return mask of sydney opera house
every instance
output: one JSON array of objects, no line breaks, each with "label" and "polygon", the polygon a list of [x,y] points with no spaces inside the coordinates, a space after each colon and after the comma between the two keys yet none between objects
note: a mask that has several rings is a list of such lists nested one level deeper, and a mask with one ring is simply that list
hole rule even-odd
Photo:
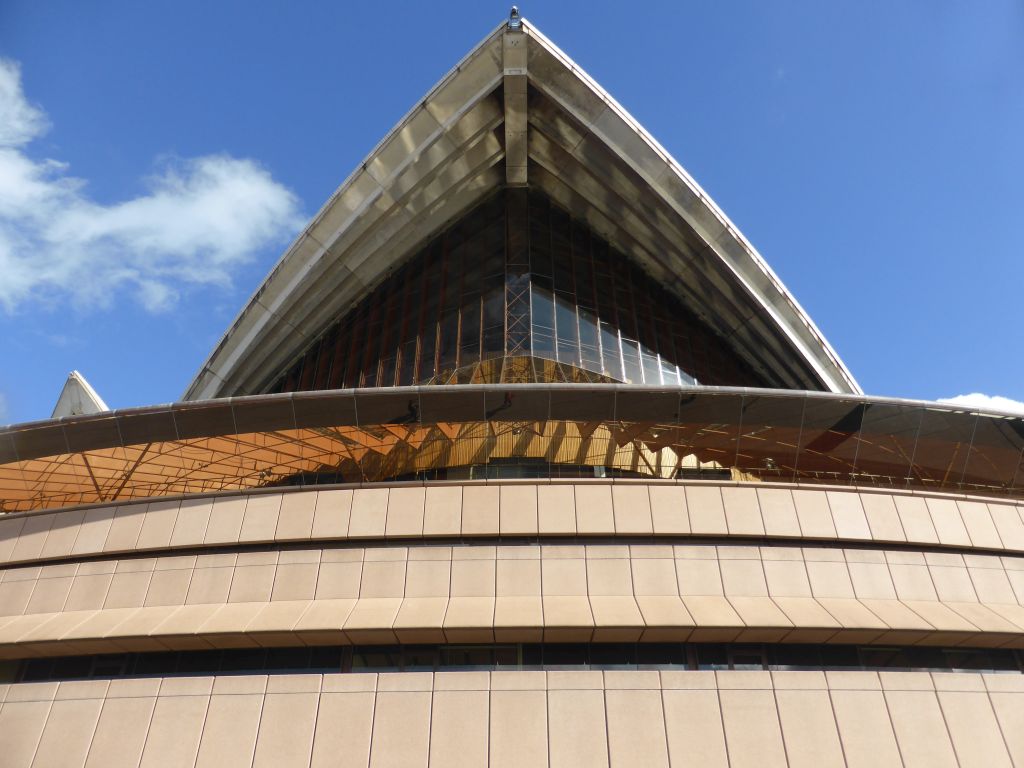
[{"label": "sydney opera house", "polygon": [[55,766],[432,766],[1024,766],[1024,418],[941,404],[869,397],[771,268],[693,179],[602,88],[534,27],[514,15],[465,56],[392,130],[324,205],[241,310],[177,404],[110,411],[80,377],[71,378],[53,419],[0,428],[0,763],[7,768]]}]

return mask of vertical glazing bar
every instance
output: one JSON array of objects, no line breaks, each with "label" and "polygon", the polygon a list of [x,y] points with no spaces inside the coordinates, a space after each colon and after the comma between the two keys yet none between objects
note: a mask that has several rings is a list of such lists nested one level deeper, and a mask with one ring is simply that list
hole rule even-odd
[{"label": "vertical glazing bar", "polygon": [[[379,371],[377,378],[377,386],[394,386],[395,357],[396,349],[396,335],[400,320],[398,316],[401,299],[401,273],[387,279],[382,287],[386,295],[378,297],[382,304],[386,301],[386,307],[383,312],[382,321],[380,327],[380,348],[377,356]],[[370,339],[370,344],[374,343],[375,339]]]},{"label": "vertical glazing bar", "polygon": [[[552,206],[551,223],[552,260],[555,303],[555,324],[556,358],[561,364],[576,365],[579,348],[575,293],[573,283],[571,237],[572,220],[568,213]],[[560,375],[564,376],[564,368]]]},{"label": "vertical glazing bar", "polygon": [[738,413],[735,420],[737,425],[736,437],[731,467],[736,468],[740,466],[740,459],[739,454],[743,433],[745,406],[748,395],[743,395],[738,400]]},{"label": "vertical glazing bar", "polygon": [[628,282],[628,289],[630,297],[630,309],[633,314],[633,323],[636,330],[635,338],[640,357],[640,369],[643,383],[650,385],[660,384],[660,377],[656,355],[653,350],[649,336],[644,309],[649,303],[649,297],[638,295],[638,288],[635,278],[635,269],[628,264],[624,274]]},{"label": "vertical glazing bar", "polygon": [[581,369],[597,373],[601,372],[598,324],[594,299],[592,263],[590,256],[592,236],[588,227],[580,222],[574,222],[571,233],[572,258],[574,289],[574,302],[577,308],[578,342],[577,360]]},{"label": "vertical glazing bar", "polygon": [[[531,293],[531,351],[534,358],[554,359],[554,322],[553,317],[550,227],[550,206],[547,199],[537,193],[530,197],[532,209],[530,215],[531,234],[530,249]],[[538,373],[538,380],[544,378]]]},{"label": "vertical glazing bar", "polygon": [[594,272],[595,296],[598,318],[600,343],[602,354],[602,374],[618,381],[623,381],[621,351],[615,322],[614,299],[608,254],[608,245],[602,240],[594,239],[592,250],[592,259]]},{"label": "vertical glazing bar", "polygon": [[[971,437],[968,443],[968,448],[964,456],[962,469],[959,480],[955,483],[957,487],[963,489],[965,482],[968,469],[969,468],[971,455],[973,451],[974,440],[977,433],[978,422],[981,418],[979,414],[974,414],[974,417],[971,432]],[[950,481],[954,480],[951,476]]]},{"label": "vertical glazing bar", "polygon": [[[584,262],[584,267],[586,275],[587,296],[593,314],[588,320],[593,324],[594,352],[595,358],[593,370],[598,373],[604,373],[602,340],[601,335],[599,306],[597,294],[597,279],[594,258],[594,251],[596,236],[591,232],[588,238],[587,247]],[[583,330],[581,325],[581,336]]]},{"label": "vertical glazing bar", "polygon": [[348,320],[344,320],[338,325],[335,343],[334,356],[330,378],[330,389],[336,389],[344,386],[349,340],[349,332],[351,328],[351,324]]},{"label": "vertical glazing bar", "polygon": [[907,476],[905,479],[905,487],[910,488],[915,474],[915,464],[918,446],[920,439],[921,429],[924,422],[925,408],[921,408],[917,428],[915,432],[914,443],[907,472]]},{"label": "vertical glazing bar", "polygon": [[615,286],[617,299],[616,306],[623,358],[625,380],[630,383],[643,383],[643,378],[639,339],[639,332],[634,304],[635,300],[628,262],[616,260]]},{"label": "vertical glazing bar", "polygon": [[858,407],[860,414],[860,419],[854,436],[855,442],[855,447],[851,470],[849,477],[849,482],[855,482],[858,474],[858,460],[860,452],[860,448],[863,438],[863,432],[864,424],[867,412],[871,404],[863,404]]},{"label": "vertical glazing bar", "polygon": [[312,387],[316,370],[320,349],[322,345],[322,339],[314,342],[303,357],[302,364],[302,371],[299,389],[303,391],[309,391]]},{"label": "vertical glazing bar", "polygon": [[422,297],[422,329],[419,356],[418,382],[423,384],[431,381],[436,374],[437,326],[438,313],[440,304],[443,262],[443,242],[437,242],[430,247],[425,265],[424,286]]},{"label": "vertical glazing bar", "polygon": [[365,304],[356,310],[351,332],[345,378],[345,388],[354,388],[359,386],[362,338],[365,338]]},{"label": "vertical glazing bar", "polygon": [[332,326],[323,336],[320,344],[321,350],[319,356],[317,367],[317,371],[314,382],[314,389],[319,390],[327,389],[333,360],[333,355],[337,326]]},{"label": "vertical glazing bar", "polygon": [[460,273],[462,284],[459,302],[459,333],[458,356],[459,383],[467,383],[473,381],[476,366],[480,360],[481,316],[481,297],[484,275],[484,267],[481,254],[490,246],[485,232],[468,239],[466,245],[462,250]]},{"label": "vertical glazing bar", "polygon": [[419,289],[419,302],[416,323],[416,342],[413,361],[414,371],[413,381],[418,384],[425,380],[423,369],[423,356],[425,316],[427,303],[426,294],[428,287],[428,277],[430,265],[429,253],[425,251],[422,262],[422,271]]},{"label": "vertical glazing bar", "polygon": [[505,191],[505,226],[506,238],[505,261],[505,354],[510,357],[527,355],[530,348],[530,310],[529,301],[530,267],[529,253],[530,241],[528,194],[526,188],[513,188]]},{"label": "vertical glazing bar", "polygon": [[403,295],[401,313],[397,323],[400,328],[397,339],[395,354],[395,378],[398,385],[408,385],[412,383],[411,374],[413,367],[413,362],[409,360],[408,352],[410,336],[414,327],[414,321],[412,317],[412,298],[413,290],[412,286],[415,272],[411,263],[402,271],[403,283],[402,291]]},{"label": "vertical glazing bar", "polygon": [[467,241],[472,238],[472,230],[471,221],[453,228],[445,237],[445,247],[443,257],[443,283],[439,315],[437,384],[448,384],[457,364],[459,336],[459,307],[462,285],[462,261]]},{"label": "vertical glazing bar", "polygon": [[379,289],[371,295],[367,315],[366,334],[362,341],[362,359],[360,375],[360,386],[376,386],[377,376],[377,371],[379,364],[379,352],[382,315],[386,305],[383,299],[383,291]]},{"label": "vertical glazing bar", "polygon": [[[1020,490],[1024,489],[1024,446],[1022,449],[1018,461],[1017,468],[1009,484],[1008,492],[1012,494]],[[1024,419],[1018,419],[1017,422],[1024,422]],[[1018,430],[1022,426],[1018,424]]]},{"label": "vertical glazing bar", "polygon": [[794,482],[799,482],[800,462],[802,450],[804,422],[806,417],[807,403],[807,395],[805,394],[802,398],[803,403],[801,411],[800,425],[797,437],[795,454],[794,458],[793,479]]},{"label": "vertical glazing bar", "polygon": [[454,303],[455,319],[455,338],[451,340],[453,347],[453,367],[457,370],[462,364],[461,350],[464,321],[464,311],[466,284],[466,264],[471,247],[472,237],[463,243],[463,247],[459,251],[458,265],[454,265],[458,272],[458,290],[456,299]]}]

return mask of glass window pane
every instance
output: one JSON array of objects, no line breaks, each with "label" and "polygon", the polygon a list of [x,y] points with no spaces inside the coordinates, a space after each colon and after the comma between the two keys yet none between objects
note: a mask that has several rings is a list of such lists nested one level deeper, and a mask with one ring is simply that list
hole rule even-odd
[{"label": "glass window pane", "polygon": [[1006,493],[1011,489],[1020,464],[1024,443],[1024,419],[1017,417],[979,416],[975,429],[963,481],[964,490],[970,492]]},{"label": "glass window pane", "polygon": [[955,488],[962,481],[967,457],[978,417],[967,411],[954,411],[937,408],[925,408],[914,453],[913,465],[910,472],[912,484],[928,488]]},{"label": "glass window pane", "polygon": [[847,483],[854,475],[859,433],[864,412],[863,402],[808,396],[806,400],[800,438],[800,448],[797,460],[797,479],[802,481],[836,483]]},{"label": "glass window pane", "polygon": [[741,424],[736,466],[741,470],[766,480],[791,481],[795,476],[797,450],[801,428],[805,399],[797,396],[785,397],[761,396],[748,394],[743,396]]},{"label": "glass window pane", "polygon": [[858,483],[891,487],[904,487],[907,482],[910,464],[914,451],[923,410],[915,406],[893,405],[871,403],[865,407],[857,451],[856,466],[856,479]]}]

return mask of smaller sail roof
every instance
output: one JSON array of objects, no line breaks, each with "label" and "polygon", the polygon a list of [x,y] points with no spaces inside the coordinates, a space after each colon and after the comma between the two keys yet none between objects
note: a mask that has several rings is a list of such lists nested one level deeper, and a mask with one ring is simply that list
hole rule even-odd
[{"label": "smaller sail roof", "polygon": [[104,401],[79,371],[73,370],[69,374],[52,412],[51,418],[59,418],[91,414],[108,411],[110,410]]}]

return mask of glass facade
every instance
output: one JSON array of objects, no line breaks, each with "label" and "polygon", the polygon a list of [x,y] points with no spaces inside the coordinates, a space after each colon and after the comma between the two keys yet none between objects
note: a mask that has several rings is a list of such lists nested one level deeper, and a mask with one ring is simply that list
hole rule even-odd
[{"label": "glass facade", "polygon": [[430,242],[330,327],[264,391],[275,392],[430,384],[525,382],[615,382],[672,386],[700,384],[765,387],[778,385],[755,374],[730,347],[722,334],[703,324],[675,298],[629,259],[541,194],[524,190],[505,190],[482,204]]},{"label": "glass facade", "polygon": [[543,477],[640,477],[666,480],[700,478],[815,483],[1024,497],[1024,418],[976,413],[954,406],[811,393],[640,386],[531,384],[368,389],[300,393],[184,403],[24,425],[0,431],[0,512],[286,485],[447,479],[462,480]]}]

